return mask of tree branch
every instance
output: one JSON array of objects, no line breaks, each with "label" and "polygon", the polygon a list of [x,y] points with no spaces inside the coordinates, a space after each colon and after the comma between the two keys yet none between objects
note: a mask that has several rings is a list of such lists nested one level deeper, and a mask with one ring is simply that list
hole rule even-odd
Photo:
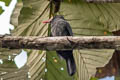
[{"label": "tree branch", "polygon": [[5,36],[3,37],[4,36],[0,37],[0,44],[2,48],[18,49],[31,49],[46,50],[62,50],[77,49],[118,49],[120,46],[120,37],[118,36],[87,36],[71,37],[66,37],[68,36],[62,37],[31,37],[33,36],[28,37],[24,37],[10,36]]},{"label": "tree branch", "polygon": [[119,3],[120,1],[120,0],[86,0],[87,2],[94,3],[102,3],[100,2],[105,3]]}]

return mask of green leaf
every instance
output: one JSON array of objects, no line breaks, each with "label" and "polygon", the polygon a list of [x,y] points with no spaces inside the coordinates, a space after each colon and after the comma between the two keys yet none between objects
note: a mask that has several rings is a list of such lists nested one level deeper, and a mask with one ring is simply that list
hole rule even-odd
[{"label": "green leaf", "polygon": [[25,79],[26,80],[28,78],[27,74],[28,70],[28,66],[25,66],[20,69],[18,69],[14,61],[14,57],[19,53],[20,53],[20,50],[12,50],[8,49],[0,48],[0,60],[2,60],[2,63],[0,63],[0,78],[3,79],[8,79],[15,80],[22,79],[20,80]]},{"label": "green leaf", "polygon": [[59,14],[64,15],[64,16],[70,23],[72,27],[73,31],[75,35],[94,35],[98,36],[101,35],[107,36],[105,35],[112,35],[111,31],[119,30],[120,27],[118,26],[120,25],[119,23],[120,17],[119,18],[120,7],[119,9],[120,3],[115,4],[113,3],[109,4],[111,3],[105,4],[106,3],[100,4],[91,3],[81,2],[81,0],[71,0],[71,2],[67,1],[69,0],[64,0],[66,1],[62,3]]},{"label": "green leaf", "polygon": [[98,80],[98,78],[93,77],[89,80]]},{"label": "green leaf", "polygon": [[4,48],[0,48],[0,59],[4,60],[8,60],[9,55],[11,60],[14,59],[14,58],[17,54],[21,52],[21,50],[16,50],[18,49],[12,50]]},{"label": "green leaf", "polygon": [[88,80],[91,78],[91,75],[93,78],[96,72],[96,68],[99,67],[104,67],[108,62],[111,58],[114,51],[115,50],[100,49],[102,50],[92,49],[90,50],[83,50],[75,51],[75,57],[77,65],[78,72],[76,73],[79,74],[75,77],[77,77],[77,80],[83,80],[81,79]]},{"label": "green leaf", "polygon": [[[18,12],[17,15],[19,15],[18,24],[18,25],[13,32],[13,35],[29,36],[39,36],[37,35],[42,36],[48,35],[47,34],[48,25],[42,23],[42,21],[43,21],[49,18],[49,1],[45,0],[46,1],[42,0],[37,2],[38,1],[34,0],[28,1],[24,0],[23,3],[24,4],[21,11],[20,12],[20,16]],[[14,23],[15,23],[16,19],[15,21],[15,17],[12,21]],[[19,6],[18,9],[20,10]],[[13,14],[15,12],[14,10]],[[17,24],[17,23],[15,24],[16,26]]]},{"label": "green leaf", "polygon": [[120,76],[116,76],[115,79],[116,80],[120,80]]},{"label": "green leaf", "polygon": [[22,0],[17,0],[18,2],[22,2]]},{"label": "green leaf", "polygon": [[18,18],[20,14],[20,10],[22,9],[23,5],[23,3],[22,2],[18,2],[15,6],[14,10],[13,10],[10,20],[11,18],[10,23],[13,24],[15,27],[18,26]]},{"label": "green leaf", "polygon": [[8,6],[9,6],[9,5],[11,1],[12,0],[0,0],[0,1],[5,2],[5,5]]},{"label": "green leaf", "polygon": [[46,68],[47,66],[46,80],[74,80],[72,79],[74,78],[69,76],[67,71],[66,64],[65,60],[60,60],[58,56],[57,56],[55,51],[48,51],[47,54],[47,59]]},{"label": "green leaf", "polygon": [[[75,36],[84,36],[82,35],[91,36],[98,36],[105,35],[103,36],[112,35],[112,33],[111,32],[115,30],[119,30],[119,18],[120,20],[119,14],[116,11],[120,12],[120,8],[117,7],[120,6],[120,4],[116,4],[116,5],[112,3],[113,4],[98,4],[92,3],[92,4],[84,2],[85,1],[78,0],[74,0],[68,1],[70,0],[64,0],[66,1],[62,2],[60,10],[58,14],[63,15],[64,15],[65,19],[69,22],[72,28],[73,32]],[[76,60],[77,68],[77,72],[76,79],[79,80],[88,80],[92,77],[91,76],[95,77],[94,76],[96,72],[96,68],[98,67],[102,67],[106,65],[111,58],[114,51],[114,50],[101,49],[101,50],[94,49],[90,50],[89,49],[87,50],[78,50],[74,51],[75,58]],[[114,15],[117,14],[118,14],[118,15]]]},{"label": "green leaf", "polygon": [[1,6],[0,8],[0,13],[1,15],[4,11]]},{"label": "green leaf", "polygon": [[[13,12],[11,19],[11,23],[16,26],[14,27],[16,28],[12,31],[12,35],[19,36],[47,36],[48,32],[48,25],[42,23],[42,21],[49,19],[49,15],[50,11],[49,7],[50,3],[48,0],[24,0],[23,3],[23,4],[20,2],[16,4],[16,7]],[[44,79],[45,77],[45,71],[46,65],[44,64],[46,64],[44,60],[46,60],[46,51],[34,50],[26,50],[28,53],[29,54],[27,63],[25,64],[29,66],[29,73],[31,74],[29,74],[31,78],[29,79],[34,80],[40,80],[41,78]]]}]

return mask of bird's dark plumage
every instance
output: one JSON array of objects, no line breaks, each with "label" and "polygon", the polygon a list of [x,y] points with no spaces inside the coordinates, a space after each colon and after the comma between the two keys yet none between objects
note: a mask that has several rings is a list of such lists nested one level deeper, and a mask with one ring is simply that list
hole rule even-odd
[{"label": "bird's dark plumage", "polygon": [[[59,15],[57,16],[56,16],[52,19],[50,23],[51,23],[51,36],[73,36],[72,30],[69,24],[64,18],[64,17]],[[74,75],[74,74],[76,71],[76,67],[73,55],[73,50],[58,50],[60,51],[56,51],[59,57],[65,59],[66,61],[68,73],[70,76]]]},{"label": "bird's dark plumage", "polygon": [[53,2],[55,6],[55,12],[54,10],[55,13],[59,11],[61,2],[63,0],[53,0]]}]

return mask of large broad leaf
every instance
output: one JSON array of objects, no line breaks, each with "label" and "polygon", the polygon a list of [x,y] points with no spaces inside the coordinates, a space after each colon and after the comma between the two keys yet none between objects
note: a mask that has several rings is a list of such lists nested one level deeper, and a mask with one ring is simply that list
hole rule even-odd
[{"label": "large broad leaf", "polygon": [[[89,4],[79,0],[75,0],[67,1],[69,0],[64,0],[64,2],[62,2],[61,7],[59,14],[64,15],[64,17],[68,20],[72,27],[74,35],[93,35],[112,35],[112,33],[111,32],[118,29],[119,31],[119,14],[118,13],[119,9],[118,6],[120,6],[120,4]],[[84,50],[76,51],[74,52],[77,66],[77,72],[78,70],[76,77],[77,80],[89,80],[91,76],[94,76],[96,72],[96,68],[99,67],[103,67],[111,58],[114,51],[115,50],[97,50],[93,49],[95,50]],[[53,71],[55,72],[56,75],[58,74],[55,71],[57,71],[59,76],[60,72],[59,68],[54,68],[57,70]],[[47,66],[48,68],[48,73],[50,69],[49,67],[51,66]],[[61,79],[57,77],[57,80],[61,80]],[[57,64],[52,64],[53,66],[53,67]],[[62,76],[65,80],[64,76],[61,75],[61,78]],[[58,64],[58,67],[61,65],[61,64]],[[46,79],[50,80],[49,77]],[[52,56],[50,57],[54,57],[56,56]],[[54,80],[56,79],[54,76]],[[114,15],[117,14],[118,14],[118,15]],[[48,75],[50,75],[49,73]]]},{"label": "large broad leaf", "polygon": [[23,5],[23,3],[22,2],[18,2],[15,6],[14,12],[13,10],[10,20],[11,18],[10,23],[13,24],[15,27],[18,26],[18,18],[20,14],[20,11]]},{"label": "large broad leaf", "polygon": [[[6,79],[6,80],[10,79],[11,80],[16,80],[20,79],[23,80],[23,79],[27,80],[28,76],[28,72],[27,74],[28,70],[28,66],[25,66],[20,69],[18,69],[14,61],[15,56],[19,54],[20,52],[21,54],[21,50],[14,50],[8,49],[0,48],[0,60],[1,64],[0,65],[0,79],[2,80]],[[5,4],[7,7],[11,1],[12,0],[0,0],[6,3]],[[3,25],[2,27],[4,27]]]},{"label": "large broad leaf", "polygon": [[4,80],[28,80],[28,68],[29,67],[25,66],[20,69],[18,69],[13,61],[11,61],[5,60],[4,62],[6,63],[1,64],[0,67],[0,79],[2,80],[6,79]]},{"label": "large broad leaf", "polygon": [[[24,79],[27,80],[28,76],[27,71],[28,73],[28,66],[24,66],[23,68],[19,69],[17,67],[14,61],[15,56],[18,55],[19,52],[20,54],[21,50],[14,50],[8,49],[0,48],[0,63],[1,61],[0,66],[0,79],[2,80],[6,79],[6,80],[10,79],[11,80],[15,80],[22,79],[20,80]],[[12,0],[0,0],[4,2],[5,2],[6,6],[8,6],[11,1]],[[4,12],[3,11],[1,7],[0,8],[0,13]],[[3,27],[5,26],[0,25]]]},{"label": "large broad leaf", "polygon": [[73,80],[74,78],[69,76],[67,72],[67,69],[65,60],[60,60],[60,59],[56,54],[56,52],[50,51],[48,52],[47,53],[47,64],[46,62],[47,69],[46,78],[44,79],[49,80]]},{"label": "large broad leaf", "polygon": [[14,60],[14,58],[17,54],[21,52],[20,50],[13,50],[2,48],[0,48],[0,59],[5,60]]},{"label": "large broad leaf", "polygon": [[[116,30],[119,30],[120,26],[119,20],[120,20],[119,16],[120,8],[119,9],[120,4],[118,3],[114,4],[116,3],[110,3],[112,4],[108,3],[99,4],[91,3],[87,3],[80,0],[73,0],[70,2],[67,1],[69,0],[65,0],[65,2],[63,2],[59,13],[65,16],[65,17],[70,23],[72,27],[73,31],[75,35],[89,35],[87,36],[91,35],[111,35],[113,34],[109,32]],[[106,34],[105,33],[106,31]]]},{"label": "large broad leaf", "polygon": [[107,62],[111,59],[112,55],[112,52],[113,54],[114,50],[98,50],[92,49],[94,50],[81,50],[74,52],[76,53],[75,56],[77,65],[78,73],[77,71],[78,76],[77,74],[77,80],[84,80],[82,79],[87,80],[89,80],[92,76],[93,78],[96,72],[96,68],[99,67],[104,67],[106,63],[109,63]]},{"label": "large broad leaf", "polygon": [[[23,8],[21,3],[19,3],[17,4],[15,9],[14,10],[13,14],[11,18],[11,22],[14,26],[15,24],[15,30],[12,31],[12,35],[19,36],[47,36],[48,32],[48,25],[42,23],[42,21],[48,19],[49,17],[49,13],[50,9],[49,8],[50,2],[47,0],[24,0],[23,2]],[[27,64],[29,67],[29,76],[30,80],[37,80],[44,79],[45,73],[45,69],[46,51],[34,50],[26,50],[28,53],[28,59]],[[22,6],[22,10],[21,8]],[[20,14],[19,12],[20,10]],[[19,19],[18,17],[19,15]]]},{"label": "large broad leaf", "polygon": [[[120,5],[120,4],[90,4],[80,0],[72,0],[70,1],[66,0],[62,3],[61,8],[59,14],[64,15],[64,17],[68,20],[72,27],[74,35],[108,35],[112,35],[111,31],[117,30],[118,29],[119,31],[119,18],[120,20],[119,14],[120,8],[118,8]],[[76,51],[74,52],[77,65],[77,71],[78,69],[77,76],[77,80],[89,80],[91,76],[94,76],[96,72],[96,67],[102,67],[109,61],[112,56],[112,54],[114,50],[97,50],[93,49],[95,50],[82,50]],[[119,15],[116,15],[117,14]]]},{"label": "large broad leaf", "polygon": [[14,61],[15,56],[19,54],[18,53],[22,52],[19,50],[12,50],[8,49],[0,48],[0,63],[1,61],[0,66],[0,79],[4,79],[2,80],[7,79],[15,80],[22,79],[20,80],[25,79],[27,80],[28,76],[27,71],[28,73],[28,67],[26,66],[22,67],[24,68],[18,69]]},{"label": "large broad leaf", "polygon": [[[49,17],[49,1],[45,0],[46,1],[42,0],[38,1],[37,0],[33,0],[29,1],[25,0],[23,2],[23,6],[18,19],[19,22],[18,22],[18,26],[14,28],[16,29],[13,31],[13,35],[20,36],[18,35],[25,36],[36,36],[40,35],[38,36],[43,36],[44,34],[44,37],[47,33],[47,29],[48,29],[47,25],[42,23],[42,21],[48,19]],[[13,22],[14,23],[15,23],[15,19],[11,21]],[[19,9],[19,7],[16,8]],[[14,10],[13,14],[15,12]],[[16,26],[17,24],[17,23],[15,24]]]}]

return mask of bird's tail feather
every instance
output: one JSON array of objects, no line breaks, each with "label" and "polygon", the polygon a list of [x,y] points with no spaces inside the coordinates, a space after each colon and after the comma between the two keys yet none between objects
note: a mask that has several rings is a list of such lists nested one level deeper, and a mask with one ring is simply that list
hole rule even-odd
[{"label": "bird's tail feather", "polygon": [[76,71],[76,67],[75,63],[74,58],[68,58],[67,60],[66,58],[67,69],[68,73],[70,76],[74,75]]}]

